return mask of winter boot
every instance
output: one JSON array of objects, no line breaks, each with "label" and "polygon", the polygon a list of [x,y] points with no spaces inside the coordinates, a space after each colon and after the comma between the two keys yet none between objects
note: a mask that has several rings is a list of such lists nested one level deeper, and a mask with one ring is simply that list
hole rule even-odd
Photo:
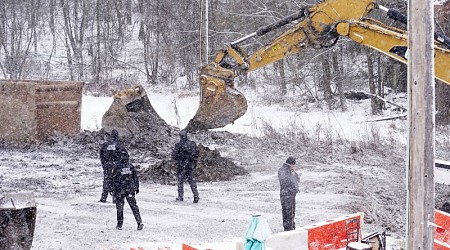
[{"label": "winter boot", "polygon": [[139,223],[137,227],[137,230],[142,230],[144,226],[144,224],[140,223]]}]

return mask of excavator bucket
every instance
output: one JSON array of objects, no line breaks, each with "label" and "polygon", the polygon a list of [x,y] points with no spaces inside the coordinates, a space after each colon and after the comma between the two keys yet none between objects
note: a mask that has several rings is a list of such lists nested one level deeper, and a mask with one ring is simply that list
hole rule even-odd
[{"label": "excavator bucket", "polygon": [[193,132],[222,127],[232,123],[241,116],[244,115],[247,109],[247,103],[244,95],[234,88],[234,72],[216,65],[215,63],[211,63],[200,69],[200,76],[201,98],[199,107],[194,117],[189,122],[185,130],[188,132]]},{"label": "excavator bucket", "polygon": [[102,118],[102,127],[108,134],[114,129],[118,131],[120,135],[137,135],[150,132],[155,133],[169,127],[169,126],[157,113],[152,106],[145,89],[139,84],[128,89],[122,90],[113,95],[114,100],[109,109],[105,113]]}]

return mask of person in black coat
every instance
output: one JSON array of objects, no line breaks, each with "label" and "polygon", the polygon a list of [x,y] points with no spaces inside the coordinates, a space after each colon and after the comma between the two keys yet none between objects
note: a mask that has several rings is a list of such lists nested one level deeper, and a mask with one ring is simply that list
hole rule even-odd
[{"label": "person in black coat", "polygon": [[182,130],[179,134],[181,140],[176,144],[172,153],[172,159],[177,162],[177,170],[178,192],[178,197],[175,199],[178,201],[183,201],[184,191],[184,181],[186,177],[189,184],[191,188],[194,198],[193,202],[198,204],[199,198],[196,181],[196,165],[199,154],[198,148],[195,142],[191,141],[188,139],[186,131]]},{"label": "person in black coat", "polygon": [[296,203],[295,199],[296,195],[299,191],[300,175],[295,172],[296,159],[292,157],[288,157],[285,163],[279,168],[278,172],[278,176],[280,184],[280,199],[282,208],[282,212],[284,232],[285,231],[295,230],[295,220],[294,222],[295,214],[295,209]]},{"label": "person in black coat", "polygon": [[136,200],[135,195],[139,193],[139,181],[137,173],[134,167],[131,163],[127,162],[115,167],[112,172],[112,191],[111,191],[115,198],[116,207],[117,213],[117,224],[116,228],[121,231],[124,219],[123,214],[124,204],[126,199],[132,211],[136,221],[137,225],[137,230],[142,230],[144,225],[141,218],[139,208]]},{"label": "person in black coat", "polygon": [[106,202],[108,193],[111,189],[111,173],[114,168],[115,167],[128,161],[129,156],[124,146],[119,140],[119,135],[117,130],[113,129],[106,142],[103,143],[100,152],[100,157],[101,163],[103,170],[103,188],[101,197],[100,202]]}]

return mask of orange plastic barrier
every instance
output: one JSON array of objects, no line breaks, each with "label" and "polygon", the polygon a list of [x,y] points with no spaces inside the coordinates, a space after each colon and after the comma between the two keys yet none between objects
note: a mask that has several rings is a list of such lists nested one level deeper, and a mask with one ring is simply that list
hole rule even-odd
[{"label": "orange plastic barrier", "polygon": [[182,245],[182,250],[197,250],[199,249],[190,246],[184,243]]},{"label": "orange plastic barrier", "polygon": [[436,223],[434,238],[434,249],[437,250],[450,250],[450,214],[437,210],[435,210],[435,225]]},{"label": "orange plastic barrier", "polygon": [[347,237],[349,236],[354,241],[361,240],[361,226],[363,218],[363,213],[357,213],[345,216],[323,222],[305,227],[308,232],[308,250],[319,250],[338,249],[347,246]]}]

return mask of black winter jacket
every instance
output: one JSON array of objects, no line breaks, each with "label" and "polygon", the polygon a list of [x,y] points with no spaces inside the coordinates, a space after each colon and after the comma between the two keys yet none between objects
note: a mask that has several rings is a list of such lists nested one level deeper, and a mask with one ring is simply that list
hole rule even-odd
[{"label": "black winter jacket", "polygon": [[299,176],[295,171],[290,168],[288,164],[284,163],[282,167],[278,169],[278,176],[280,184],[280,195],[283,196],[287,196],[296,195],[299,191],[299,186],[300,178]]},{"label": "black winter jacket", "polygon": [[119,140],[118,135],[112,133],[110,137],[102,146],[100,150],[100,157],[101,163],[103,168],[110,170],[117,166],[122,165],[126,165],[129,159],[129,155],[126,149],[123,144]]},{"label": "black winter jacket", "polygon": [[176,143],[176,144],[172,153],[172,159],[176,161],[177,161],[179,166],[182,165],[195,166],[197,159],[199,155],[199,150],[195,142],[187,139],[183,139],[179,141],[181,142]]},{"label": "black winter jacket", "polygon": [[126,164],[115,167],[112,172],[112,191],[115,196],[124,196],[130,194],[134,194],[139,191],[139,181],[137,173],[134,166],[130,163]]}]

